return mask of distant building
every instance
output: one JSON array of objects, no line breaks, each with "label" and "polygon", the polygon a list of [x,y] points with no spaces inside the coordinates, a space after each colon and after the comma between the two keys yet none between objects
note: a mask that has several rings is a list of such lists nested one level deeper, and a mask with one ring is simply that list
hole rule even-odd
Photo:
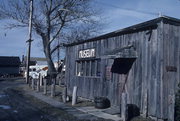
[{"label": "distant building", "polygon": [[[47,65],[47,61],[46,58],[36,57],[31,57],[30,60],[30,65],[29,63],[30,66],[37,65]],[[24,66],[26,66],[27,58],[28,57],[24,56],[22,58],[22,66],[26,67]]]},{"label": "distant building", "polygon": [[0,56],[0,76],[9,75],[19,75],[20,71],[20,66],[21,62],[20,64],[20,58],[18,57],[12,57],[4,56]]},{"label": "distant building", "polygon": [[[33,66],[38,65],[39,66],[43,65],[47,65],[47,61],[46,58],[36,57],[31,57],[30,60],[29,66]],[[26,70],[27,58],[28,57],[23,55],[22,58],[21,67],[21,71],[22,75],[26,76],[24,74]]]}]

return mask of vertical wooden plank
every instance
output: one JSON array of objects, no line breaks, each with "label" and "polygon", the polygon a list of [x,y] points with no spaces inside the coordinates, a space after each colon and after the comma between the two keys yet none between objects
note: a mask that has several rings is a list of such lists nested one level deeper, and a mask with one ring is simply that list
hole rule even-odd
[{"label": "vertical wooden plank", "polygon": [[166,68],[169,64],[169,50],[170,52],[169,47],[170,42],[169,39],[169,26],[168,24],[164,24],[164,30],[163,28],[164,34],[163,32],[164,37],[162,41],[163,41],[163,54],[162,52],[163,58],[163,66],[161,67],[163,71],[161,72],[163,73],[161,79],[162,77],[161,82],[161,91],[160,93],[162,106],[161,110],[163,110],[163,113],[166,118],[167,118],[168,114],[167,110],[168,100],[168,89],[169,77],[169,73],[167,73]]},{"label": "vertical wooden plank", "polygon": [[148,74],[147,77],[148,83],[147,81],[148,96],[148,108],[149,106],[148,111],[148,115],[154,115],[157,113],[152,110],[156,107],[153,107],[154,103],[153,105],[154,102],[150,101],[153,100],[154,95],[153,97],[154,92],[153,91],[155,86],[152,85],[153,81],[153,79],[151,75],[152,75],[152,66],[151,68],[152,64],[152,47],[153,39],[155,38],[153,38],[155,30],[153,30],[152,33],[150,40],[148,39],[149,40],[148,43],[147,54],[148,52],[147,61],[147,70]]},{"label": "vertical wooden plank", "polygon": [[94,79],[92,78],[90,82],[90,97],[93,98],[94,98],[94,90],[93,92],[94,88],[93,86],[94,84]]},{"label": "vertical wooden plank", "polygon": [[163,80],[161,79],[162,77],[161,66],[163,62],[161,61],[163,57],[163,50],[162,52],[163,46],[163,34],[164,28],[163,21],[162,21],[158,24],[158,28],[156,34],[157,32],[156,38],[157,36],[157,57],[156,57],[157,59],[156,68],[157,66],[156,71],[156,77],[157,79],[155,83],[156,88],[155,99],[156,100],[155,104],[157,105],[155,105],[156,111],[155,109],[156,113],[155,111],[156,115],[154,115],[158,117],[158,118],[162,117],[163,113],[162,110],[163,112],[162,107],[163,107],[162,100],[164,98],[160,97],[162,96],[162,93],[161,93],[163,89],[162,84],[163,84]]},{"label": "vertical wooden plank", "polygon": [[[176,75],[177,75],[177,71],[172,71],[174,72],[169,72],[168,71],[171,82],[169,82],[168,87],[169,85],[168,105],[168,119],[171,121],[175,120],[174,119],[174,112],[175,101],[174,103],[175,97],[175,87],[176,87],[175,85],[177,80]],[[169,45],[170,47],[169,54],[170,52],[170,59],[169,57],[170,62],[169,62],[171,66],[176,67],[176,60],[177,62],[176,57],[177,45],[176,41],[177,41],[175,36],[176,30],[175,31],[176,27],[173,25],[169,25],[170,27],[169,31],[170,41],[171,44]],[[173,116],[171,116],[172,114]]]},{"label": "vertical wooden plank", "polygon": [[[100,76],[100,81],[99,79],[100,83],[99,81],[100,85],[99,88],[99,92],[102,97],[103,93],[103,83],[105,80],[105,73],[106,67],[105,69],[106,65],[106,60],[105,59],[101,59],[100,68],[101,73]],[[104,40],[104,42],[105,42],[105,41]]]},{"label": "vertical wooden plank", "polygon": [[125,118],[127,117],[125,117],[126,115],[126,110],[127,98],[127,94],[126,93],[122,93],[122,99],[121,103],[122,101],[121,112],[121,116],[123,120],[123,121],[127,121],[126,120]]},{"label": "vertical wooden plank", "polygon": [[148,52],[147,54],[148,46],[148,39],[149,37],[152,33],[147,34],[148,31],[149,33],[148,29],[143,35],[143,41],[144,39],[143,44],[141,51],[143,56],[142,61],[142,67],[143,65],[142,72],[143,72],[142,77],[142,87],[141,94],[142,92],[141,105],[141,112],[142,114],[146,114],[147,112],[147,97],[148,99],[147,94],[147,69],[148,63],[147,65],[147,60]]}]

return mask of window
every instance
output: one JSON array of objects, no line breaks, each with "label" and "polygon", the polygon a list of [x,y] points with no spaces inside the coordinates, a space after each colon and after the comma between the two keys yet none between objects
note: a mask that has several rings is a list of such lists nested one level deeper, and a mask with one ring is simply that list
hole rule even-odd
[{"label": "window", "polygon": [[94,77],[99,77],[101,74],[101,69],[100,71],[101,66],[101,62],[100,59],[96,59],[98,60],[80,60],[76,61],[76,75],[79,76]]},{"label": "window", "polygon": [[85,62],[86,66],[86,75],[84,76],[90,76],[90,72],[89,74],[90,70],[90,61],[87,61]]},{"label": "window", "polygon": [[80,64],[81,64],[78,60],[76,63],[76,75],[80,76],[81,75],[80,72],[81,68],[80,70],[81,66]]},{"label": "window", "polygon": [[100,67],[101,63],[100,65],[100,60],[97,60],[97,71],[96,76],[100,76],[101,74]]},{"label": "window", "polygon": [[[91,76],[96,76],[96,72],[95,74],[96,71],[95,68],[91,68],[90,72],[91,70]],[[91,62],[91,67],[95,67],[96,63],[95,65],[95,60],[94,60],[92,61]]]}]

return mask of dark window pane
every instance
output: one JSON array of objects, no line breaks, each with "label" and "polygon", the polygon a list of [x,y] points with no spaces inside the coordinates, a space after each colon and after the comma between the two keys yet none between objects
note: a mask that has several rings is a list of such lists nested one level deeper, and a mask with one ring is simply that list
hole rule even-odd
[{"label": "dark window pane", "polygon": [[94,59],[91,63],[91,76],[95,76],[96,72],[95,71],[95,62]]},{"label": "dark window pane", "polygon": [[80,61],[76,62],[76,75],[79,76],[80,76],[81,69],[80,71],[81,67],[81,63],[79,62]]},{"label": "dark window pane", "polygon": [[101,64],[100,60],[97,60],[97,69],[96,76],[100,76],[101,74],[100,67],[101,69]]},{"label": "dark window pane", "polygon": [[85,61],[82,61],[81,72],[81,76],[85,76]]},{"label": "dark window pane", "polygon": [[90,61],[87,61],[86,64],[86,76],[91,76],[89,75],[90,67]]}]

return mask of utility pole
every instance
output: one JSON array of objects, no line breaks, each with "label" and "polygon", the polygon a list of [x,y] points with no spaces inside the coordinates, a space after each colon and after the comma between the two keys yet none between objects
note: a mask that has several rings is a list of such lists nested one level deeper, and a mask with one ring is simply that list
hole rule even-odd
[{"label": "utility pole", "polygon": [[30,9],[29,24],[29,36],[28,34],[29,38],[26,42],[28,43],[28,46],[27,57],[26,70],[27,74],[26,72],[26,83],[29,83],[29,70],[30,60],[31,46],[31,42],[33,41],[32,38],[32,23],[33,9],[33,0],[30,0]]}]

